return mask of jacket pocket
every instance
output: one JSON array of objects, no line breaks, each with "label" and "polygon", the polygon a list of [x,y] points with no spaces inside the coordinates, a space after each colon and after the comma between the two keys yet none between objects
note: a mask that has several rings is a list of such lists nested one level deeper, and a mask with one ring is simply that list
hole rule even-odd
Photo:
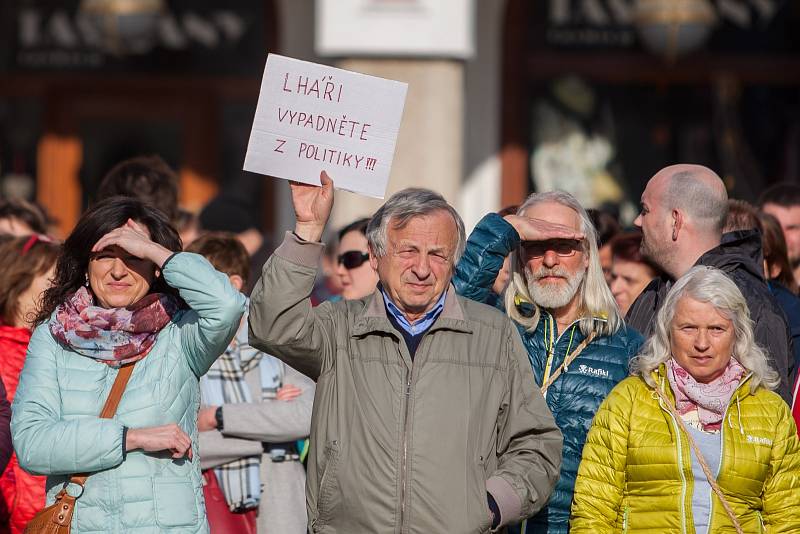
[{"label": "jacket pocket", "polygon": [[314,532],[320,532],[321,530],[330,519],[337,503],[337,479],[339,456],[339,441],[333,440],[326,445],[324,453],[325,463],[320,481],[319,490],[317,501],[317,518],[312,527]]},{"label": "jacket pocket", "polygon": [[481,533],[489,532],[492,522],[488,499],[488,492],[486,488],[487,475],[486,470],[486,462],[485,457],[480,455],[475,463],[476,478],[475,482],[477,486],[478,500],[474,509],[480,511],[480,515],[476,518],[478,526],[477,533]]},{"label": "jacket pocket", "polygon": [[155,477],[153,481],[153,490],[155,514],[155,519],[158,526],[165,528],[195,525],[198,521],[198,510],[195,490],[190,479],[182,477]]}]

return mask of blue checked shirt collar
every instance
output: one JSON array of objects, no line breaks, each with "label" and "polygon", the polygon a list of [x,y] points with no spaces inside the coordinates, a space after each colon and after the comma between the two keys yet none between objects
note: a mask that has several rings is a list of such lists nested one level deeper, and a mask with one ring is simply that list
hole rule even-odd
[{"label": "blue checked shirt collar", "polygon": [[447,290],[444,291],[432,309],[427,312],[424,316],[413,323],[409,322],[401,311],[394,303],[381,286],[380,290],[384,300],[387,310],[401,327],[412,336],[418,335],[426,331],[436,320],[443,310]]}]

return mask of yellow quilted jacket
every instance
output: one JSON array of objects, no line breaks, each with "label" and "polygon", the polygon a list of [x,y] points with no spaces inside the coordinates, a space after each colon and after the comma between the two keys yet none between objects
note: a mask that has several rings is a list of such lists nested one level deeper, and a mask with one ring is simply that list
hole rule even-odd
[{"label": "yellow quilted jacket", "polygon": [[[587,438],[575,486],[571,520],[571,534],[597,534],[619,532],[657,534],[676,533],[693,534],[692,501],[693,483],[690,447],[687,436],[678,426],[653,389],[639,377],[629,377],[617,385],[598,410]],[[748,375],[737,389],[726,411],[722,431],[722,458],[717,480],[745,533],[800,533],[800,441],[788,407],[778,395],[761,387],[752,391]],[[734,528],[714,492],[708,533],[736,533]],[[656,382],[674,403],[674,398],[662,366],[652,374]]]}]

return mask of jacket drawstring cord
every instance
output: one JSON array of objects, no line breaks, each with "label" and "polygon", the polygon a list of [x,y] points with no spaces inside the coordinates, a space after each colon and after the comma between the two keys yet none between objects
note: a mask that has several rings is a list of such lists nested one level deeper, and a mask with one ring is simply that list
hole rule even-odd
[{"label": "jacket drawstring cord", "polygon": [[740,432],[741,436],[745,434],[741,418],[740,395],[736,394],[737,410],[737,417],[739,424]]}]

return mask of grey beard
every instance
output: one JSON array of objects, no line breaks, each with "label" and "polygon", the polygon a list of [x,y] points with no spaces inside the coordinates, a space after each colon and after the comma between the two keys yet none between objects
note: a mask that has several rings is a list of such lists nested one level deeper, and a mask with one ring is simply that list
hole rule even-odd
[{"label": "grey beard", "polygon": [[[553,269],[541,269],[534,275],[526,266],[525,273],[528,290],[535,304],[547,309],[553,309],[560,308],[567,305],[573,298],[580,287],[585,275],[585,270],[580,270],[576,273],[570,274],[564,270],[559,268]],[[541,276],[546,273],[550,273],[565,277],[565,284],[555,284],[541,283],[537,280],[537,276]]]}]

